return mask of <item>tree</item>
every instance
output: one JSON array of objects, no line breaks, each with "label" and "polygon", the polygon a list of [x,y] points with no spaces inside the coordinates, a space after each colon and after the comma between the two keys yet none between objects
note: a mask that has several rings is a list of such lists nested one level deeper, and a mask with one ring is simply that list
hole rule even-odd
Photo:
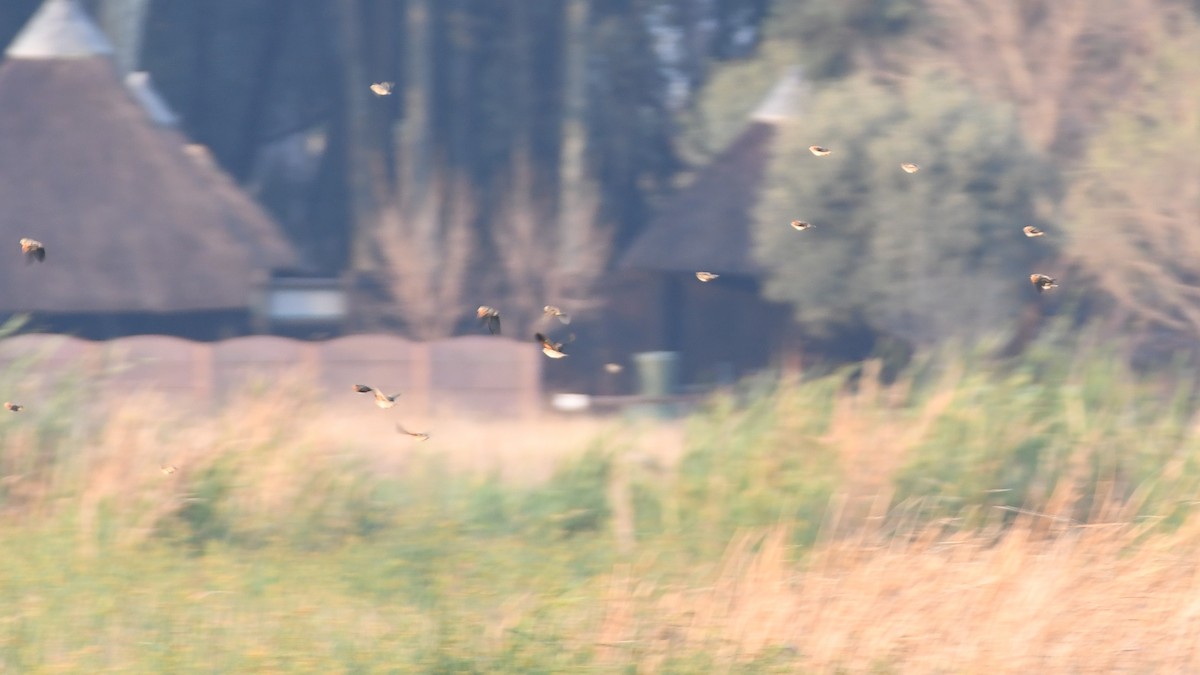
[{"label": "tree", "polygon": [[648,215],[650,196],[661,190],[678,167],[673,143],[674,123],[667,101],[666,82],[642,6],[650,3],[589,0],[588,57],[587,161],[590,174],[597,181],[601,220],[614,224],[614,244],[618,249],[631,242]]},{"label": "tree", "polygon": [[983,95],[1015,104],[1025,135],[1035,148],[1069,158],[1076,157],[1086,138],[1086,130],[1109,102],[1125,94],[1146,54],[1165,27],[1186,14],[1186,8],[1174,0],[1030,0],[1002,2],[991,0],[926,0],[932,19],[925,33],[928,52],[916,61],[953,69]]},{"label": "tree", "polygon": [[875,71],[891,67],[886,65],[896,56],[893,47],[897,40],[922,23],[925,17],[922,0],[774,0],[768,33],[769,39],[779,40],[799,46],[810,78],[840,78],[861,70]]},{"label": "tree", "polygon": [[383,208],[376,243],[383,265],[383,273],[398,315],[402,319],[409,334],[418,339],[433,339],[451,335],[463,312],[468,275],[474,252],[475,199],[466,180],[460,176],[449,177],[447,171],[441,170],[425,182],[423,192],[404,191],[399,199],[390,199]]},{"label": "tree", "polygon": [[1129,315],[1146,325],[1180,331],[1194,339],[1200,336],[1200,60],[1200,29],[1194,21],[1180,23],[1178,34],[1162,41],[1150,63],[1141,72],[1137,82],[1115,101],[1102,129],[1092,140],[1067,196],[1066,209],[1072,255],[1083,271]]},{"label": "tree", "polygon": [[[1021,226],[1035,222],[1035,203],[1050,181],[1041,161],[1027,147],[1006,109],[984,105],[961,86],[943,78],[925,75],[892,89],[860,75],[826,88],[813,99],[804,119],[785,128],[769,167],[765,192],[757,211],[756,254],[768,271],[765,294],[773,299],[792,303],[798,323],[815,334],[865,328],[921,347],[951,336],[976,335],[1006,327],[1032,291],[1027,280],[1041,249],[1022,236]],[[834,153],[818,159],[807,150],[812,144],[829,146]],[[813,223],[814,229],[797,233],[788,224],[795,218]],[[901,162],[917,162],[920,172],[911,175],[901,170]]]}]

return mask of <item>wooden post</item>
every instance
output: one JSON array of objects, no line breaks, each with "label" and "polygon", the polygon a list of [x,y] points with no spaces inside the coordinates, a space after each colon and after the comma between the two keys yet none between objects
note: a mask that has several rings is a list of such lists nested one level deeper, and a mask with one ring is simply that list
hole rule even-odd
[{"label": "wooden post", "polygon": [[214,388],[215,372],[214,346],[209,343],[197,342],[192,345],[193,357],[193,392],[197,400],[201,402],[207,407],[211,408],[217,403]]},{"label": "wooden post", "polygon": [[542,357],[540,351],[530,346],[520,351],[521,356],[519,361],[521,374],[518,394],[520,401],[520,413],[527,418],[537,417],[541,411],[541,379]]},{"label": "wooden post", "polygon": [[414,342],[410,349],[412,380],[412,399],[411,404],[416,412],[423,417],[428,417],[431,412],[431,400],[433,395],[432,366],[432,351],[427,342]]}]

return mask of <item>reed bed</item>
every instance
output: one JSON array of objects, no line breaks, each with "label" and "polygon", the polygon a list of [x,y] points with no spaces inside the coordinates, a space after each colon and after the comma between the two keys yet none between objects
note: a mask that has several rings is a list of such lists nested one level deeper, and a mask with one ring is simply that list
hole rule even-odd
[{"label": "reed bed", "polygon": [[[305,395],[302,382],[250,388],[219,411],[198,416],[160,395],[132,393],[114,399],[67,381],[48,399],[0,419],[0,667],[19,672],[171,671],[280,672],[1187,672],[1198,670],[1200,523],[1195,514],[1200,452],[1194,390],[1185,368],[1170,379],[1133,374],[1107,354],[1056,352],[1006,362],[943,354],[920,361],[886,385],[877,362],[809,380],[763,378],[720,393],[683,421],[559,417],[501,421],[449,416],[407,420],[402,409],[330,406]],[[422,443],[396,433],[396,422],[433,435]],[[15,371],[0,375],[4,387],[19,387]]]}]

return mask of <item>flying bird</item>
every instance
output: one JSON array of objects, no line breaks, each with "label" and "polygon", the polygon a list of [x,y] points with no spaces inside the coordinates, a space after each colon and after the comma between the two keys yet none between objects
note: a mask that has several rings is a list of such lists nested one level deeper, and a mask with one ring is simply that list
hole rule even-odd
[{"label": "flying bird", "polygon": [[811,153],[816,156],[821,157],[827,156],[831,154],[831,150],[827,148],[821,146],[813,145],[808,148]]},{"label": "flying bird", "polygon": [[501,328],[499,312],[494,308],[486,306],[480,306],[477,311],[477,316],[481,323],[486,325],[490,334],[497,335],[501,333]]},{"label": "flying bird", "polygon": [[708,282],[713,280],[719,278],[720,275],[709,272],[702,271],[694,273],[697,279],[702,282]]},{"label": "flying bird", "polygon": [[431,437],[428,433],[414,432],[406,430],[403,426],[397,423],[396,428],[398,432],[414,438],[419,441],[423,441],[427,440]]},{"label": "flying bird", "polygon": [[46,251],[44,245],[39,241],[29,238],[23,238],[19,240],[27,265],[35,261],[40,262],[44,262],[46,255]]},{"label": "flying bird", "polygon": [[400,393],[389,396],[378,389],[367,385],[357,384],[353,384],[353,391],[360,393],[373,393],[376,405],[384,410],[394,406],[396,399],[400,397]]},{"label": "flying bird", "polygon": [[4,407],[8,410],[14,412],[19,412],[23,410],[24,406],[20,404],[9,402],[5,402]]},{"label": "flying bird", "polygon": [[912,163],[903,163],[899,166],[907,173],[912,174],[918,172],[920,168],[918,164]]},{"label": "flying bird", "polygon": [[1039,292],[1043,292],[1058,287],[1057,280],[1049,276],[1041,274],[1035,273],[1030,275],[1031,282]]},{"label": "flying bird", "polygon": [[794,220],[790,222],[792,228],[798,231],[803,231],[812,227],[810,223],[800,220]]},{"label": "flying bird", "polygon": [[1030,225],[1023,228],[1024,235],[1031,238],[1043,236],[1045,233],[1040,229],[1034,226]]},{"label": "flying bird", "polygon": [[371,91],[378,96],[387,96],[391,94],[395,83],[389,82],[378,82],[370,85]]},{"label": "flying bird", "polygon": [[554,342],[541,333],[535,333],[535,339],[540,345],[544,353],[550,358],[559,359],[563,358],[568,355],[563,351],[563,343],[558,343]]},{"label": "flying bird", "polygon": [[607,373],[613,374],[617,374],[623,371],[623,367],[620,363],[610,363],[605,363],[604,368]]},{"label": "flying bird", "polygon": [[561,309],[556,306],[546,305],[543,311],[546,316],[556,317],[564,325],[571,323],[571,317],[563,312]]},{"label": "flying bird", "polygon": [[164,475],[170,475],[175,473],[178,469],[178,467],[173,465],[163,465],[159,468]]}]

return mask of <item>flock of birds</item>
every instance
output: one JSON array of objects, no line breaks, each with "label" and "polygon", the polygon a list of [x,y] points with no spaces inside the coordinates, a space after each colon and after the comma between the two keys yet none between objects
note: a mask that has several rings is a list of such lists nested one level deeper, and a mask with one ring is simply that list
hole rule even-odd
[{"label": "flock of birds", "polygon": [[[1029,280],[1039,293],[1058,287],[1057,279],[1044,274],[1032,273]],[[831,149],[817,145],[811,145],[808,149],[815,157],[825,157],[833,153]],[[699,271],[694,274],[700,282],[709,282],[719,278],[719,274],[706,271]],[[1032,238],[1044,236],[1045,232],[1034,226],[1028,225],[1023,228],[1024,236]],[[811,223],[801,220],[793,220],[790,224],[792,228],[798,231],[804,231],[814,227]],[[905,162],[900,164],[900,168],[906,173],[915,174],[920,170],[920,166],[914,163]]]},{"label": "flock of birds", "polygon": [[[388,394],[378,387],[362,384],[354,384],[352,388],[354,392],[372,395],[376,406],[382,409],[389,409],[394,407],[400,394]],[[563,342],[556,342],[539,331],[534,337],[549,358],[560,359],[567,355],[563,347],[573,341],[575,337],[573,333]],[[492,335],[500,335],[502,330],[499,310],[488,306],[480,306],[477,311],[477,316],[482,326]],[[572,318],[556,306],[547,305],[543,309],[543,316],[556,319],[563,324],[569,324]],[[409,431],[398,422],[395,427],[398,432],[422,441],[430,439],[429,433]],[[610,363],[605,366],[606,371],[610,373],[620,372],[621,368],[620,364]]]},{"label": "flock of birds", "polygon": [[[567,356],[564,346],[574,341],[575,335],[571,333],[563,342],[556,341],[541,332],[535,332],[534,339],[547,357],[558,360]],[[389,409],[395,406],[400,394],[388,394],[379,388],[362,384],[353,384],[354,392],[372,395],[377,406],[382,409]],[[477,317],[481,324],[492,336],[501,334],[500,310],[489,306],[480,306],[477,310]],[[30,238],[20,238],[21,250],[27,265],[46,260],[46,248],[41,242]],[[1035,273],[1030,275],[1030,281],[1040,293],[1058,287],[1057,280],[1045,274]],[[552,305],[546,305],[543,309],[543,317],[556,319],[563,324],[570,324],[572,318],[560,308]],[[390,96],[395,84],[391,82],[378,82],[370,85],[370,90],[377,96]],[[420,441],[429,440],[430,434],[422,432],[412,432],[397,422],[396,431]],[[719,278],[719,274],[706,271],[698,271],[694,274],[699,281],[707,283]],[[828,148],[812,144],[808,149],[816,157],[828,157],[833,152]],[[797,231],[804,231],[814,227],[811,223],[800,220],[792,220],[790,226]],[[1045,232],[1031,225],[1022,228],[1026,237],[1042,237]],[[899,167],[908,174],[916,174],[921,168],[915,163],[903,162]],[[25,407],[17,402],[5,401],[4,408],[13,412],[21,412]],[[619,373],[623,367],[617,363],[607,363],[604,367],[605,371],[611,374]],[[171,465],[164,465],[160,468],[165,476],[175,473],[178,467]]]}]

